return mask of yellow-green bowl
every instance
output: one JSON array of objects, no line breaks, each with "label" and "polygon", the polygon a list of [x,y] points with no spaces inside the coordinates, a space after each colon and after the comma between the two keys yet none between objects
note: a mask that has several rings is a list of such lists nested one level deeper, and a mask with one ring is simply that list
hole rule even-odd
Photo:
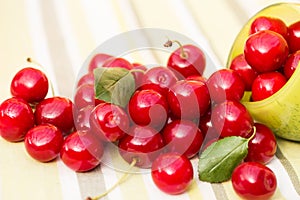
[{"label": "yellow-green bowl", "polygon": [[[277,136],[290,140],[296,141],[300,141],[300,67],[297,67],[296,71],[284,86],[280,90],[270,97],[261,101],[251,102],[249,100],[250,95],[249,93],[245,95],[242,101],[256,121],[266,124],[272,129]],[[227,62],[227,68],[229,68],[231,62],[234,57],[242,53],[243,53],[244,45],[249,33],[250,26],[254,19],[260,16],[267,16],[276,17],[282,19],[286,24],[288,26],[293,23],[300,20],[300,3],[279,3],[267,7],[260,11],[249,20],[237,36],[231,49]]]}]

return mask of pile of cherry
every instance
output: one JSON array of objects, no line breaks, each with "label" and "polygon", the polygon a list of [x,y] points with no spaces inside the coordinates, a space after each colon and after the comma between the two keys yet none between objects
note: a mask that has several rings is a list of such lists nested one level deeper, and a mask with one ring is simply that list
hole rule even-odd
[{"label": "pile of cherry", "polygon": [[[12,97],[4,101],[0,106],[0,134],[6,140],[12,142],[24,141],[26,151],[33,158],[42,162],[48,162],[60,157],[64,164],[75,171],[82,172],[91,170],[99,165],[106,149],[106,143],[112,143],[116,145],[122,158],[133,166],[144,168],[151,168],[151,173],[154,183],[163,191],[170,194],[179,194],[185,192],[191,184],[194,172],[190,159],[199,154],[199,173],[203,155],[213,155],[213,145],[217,146],[228,145],[231,139],[245,138],[246,144],[246,155],[240,155],[240,161],[228,160],[233,165],[232,169],[219,169],[225,173],[229,172],[234,190],[244,198],[269,198],[274,194],[277,184],[275,175],[266,165],[274,156],[277,145],[275,135],[266,125],[255,122],[241,101],[245,91],[252,91],[252,101],[259,101],[272,95],[284,85],[295,69],[300,58],[300,26],[300,21],[288,27],[279,18],[259,17],[252,23],[251,32],[245,44],[244,53],[234,59],[229,69],[218,70],[207,79],[202,76],[206,66],[206,59],[202,50],[193,45],[182,45],[177,41],[169,41],[164,45],[168,47],[175,43],[180,44],[179,48],[170,54],[166,67],[159,66],[148,68],[138,63],[132,63],[123,58],[100,53],[96,54],[90,61],[87,74],[78,81],[73,103],[70,99],[58,96],[47,97],[49,83],[45,74],[36,68],[28,67],[21,70],[15,75],[11,83],[11,91]],[[214,182],[223,182],[217,176],[210,179],[209,174],[199,174],[199,180]],[[218,158],[225,162],[238,152],[231,151],[226,158]]]}]

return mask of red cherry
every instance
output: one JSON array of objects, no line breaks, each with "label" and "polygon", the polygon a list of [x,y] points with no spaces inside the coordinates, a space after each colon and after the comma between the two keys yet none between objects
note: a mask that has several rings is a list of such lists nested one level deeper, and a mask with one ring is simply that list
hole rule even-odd
[{"label": "red cherry", "polygon": [[198,119],[206,113],[210,106],[210,96],[207,87],[205,83],[199,81],[187,80],[180,80],[174,85],[173,85],[168,93],[167,98],[172,114],[178,119],[186,119],[193,120]]},{"label": "red cherry", "polygon": [[89,121],[91,113],[95,106],[90,105],[85,107],[84,107],[79,110],[76,113],[75,118],[74,116],[75,122],[75,126],[76,130],[83,130],[87,131],[90,130],[90,123]]},{"label": "red cherry", "polygon": [[188,80],[192,80],[199,81],[205,83],[206,83],[207,79],[206,81],[206,78],[200,75],[193,75],[189,76],[185,79]]},{"label": "red cherry", "polygon": [[221,137],[234,136],[239,136],[247,138],[251,136],[251,134],[254,122],[251,116],[247,110],[245,106],[238,101],[225,101],[225,102],[218,104],[213,108],[212,113],[211,120],[213,127],[217,130]]},{"label": "red cherry", "polygon": [[300,50],[300,21],[298,21],[292,24],[288,27],[288,36],[287,40],[289,47],[291,53],[295,52],[299,50]]},{"label": "red cherry", "polygon": [[212,125],[211,120],[211,110],[209,110],[205,115],[200,118],[198,126],[201,131],[203,135],[204,140],[203,143],[206,143],[210,141],[211,140],[216,139],[214,138],[218,139],[220,135],[219,134]]},{"label": "red cherry", "polygon": [[24,142],[26,150],[31,157],[41,162],[48,162],[56,158],[58,155],[61,149],[63,142],[64,139],[61,131],[56,127],[50,124],[45,124],[43,125],[39,125],[29,130],[25,137],[25,141]]},{"label": "red cherry", "polygon": [[165,193],[174,195],[183,193],[187,190],[191,183],[193,179],[193,169],[192,165],[190,161],[186,156],[173,152],[174,153],[168,153],[160,155],[153,163],[151,170],[152,179],[156,186]]},{"label": "red cherry", "polygon": [[[171,54],[169,58],[167,63],[167,67],[174,71],[176,75],[179,79],[185,78],[192,75],[202,75],[204,71],[206,63],[206,60],[205,55],[201,49],[200,49],[196,46],[188,44],[189,45],[183,45],[183,46],[177,41],[173,41],[180,44],[180,47]],[[173,42],[171,41],[167,41],[171,43]]]},{"label": "red cherry", "polygon": [[74,104],[75,106],[78,110],[87,106],[91,105],[95,106],[99,104],[99,103],[103,103],[105,101],[100,100],[96,98],[95,99],[95,94],[94,85],[87,84],[83,84],[85,85],[82,85],[78,88],[77,89],[74,98]]},{"label": "red cherry", "polygon": [[253,68],[260,73],[266,72],[275,71],[280,68],[285,61],[289,53],[289,49],[286,40],[279,34],[275,32],[267,30],[263,30],[265,31],[260,31],[254,34],[250,35],[246,42],[245,46],[244,51],[245,58],[249,65]]},{"label": "red cherry", "polygon": [[244,199],[253,200],[251,199],[262,200],[268,199],[276,192],[277,182],[276,177],[272,170],[265,166],[259,163],[253,162],[245,162],[236,167],[232,175],[232,185],[236,193]]},{"label": "red cherry", "polygon": [[88,84],[94,85],[94,76],[93,72],[90,72],[84,75],[78,80],[77,84],[77,88],[79,88],[81,85]]},{"label": "red cherry", "polygon": [[139,125],[144,126],[150,126],[155,128],[160,129],[164,126],[168,118],[168,106],[167,101],[165,97],[159,93],[153,90],[139,90],[134,93],[131,98],[128,105],[128,111],[133,121],[134,122]]},{"label": "red cherry", "polygon": [[173,72],[169,69],[165,67],[154,67],[146,71],[143,77],[142,86],[141,85],[140,89],[152,89],[160,93],[165,96],[166,96],[168,91],[169,91],[169,88],[177,82],[177,78]]},{"label": "red cherry", "polygon": [[257,17],[252,23],[250,29],[250,34],[251,34],[264,30],[268,30],[276,32],[280,34],[285,38],[287,38],[288,30],[287,26],[286,25],[281,19],[273,17],[265,16],[259,16],[261,17]]},{"label": "red cherry", "polygon": [[292,76],[297,67],[298,67],[300,59],[300,50],[295,52],[291,54],[290,54],[285,63],[283,68],[285,77],[288,79]]},{"label": "red cherry", "polygon": [[48,92],[48,80],[45,74],[41,71],[37,69],[28,67],[29,68],[24,68],[18,72],[16,74],[13,78],[11,84],[10,91],[13,96],[22,98],[26,101],[30,103],[38,102],[44,99],[46,96]]},{"label": "red cherry", "polygon": [[154,129],[150,127],[144,126],[133,126],[130,130],[127,135],[120,140],[118,145],[120,154],[126,162],[131,163],[134,159],[138,160],[135,166],[142,168],[147,168],[151,167],[152,163],[162,152],[165,145],[163,138],[159,132]]},{"label": "red cherry", "polygon": [[14,97],[11,98],[6,100],[0,105],[0,135],[6,140],[12,142],[17,142],[23,140],[28,130],[32,128],[34,125],[34,115],[32,110],[30,106],[27,102],[20,98]]},{"label": "red cherry", "polygon": [[233,59],[230,65],[230,69],[231,69],[237,72],[245,83],[245,90],[247,91],[251,91],[252,85],[255,78],[257,77],[258,73],[249,65],[245,59],[244,54],[240,54]]},{"label": "red cherry", "polygon": [[103,63],[103,67],[117,67],[124,68],[130,70],[133,68],[132,64],[130,62],[123,58],[115,58],[113,57],[108,59]]},{"label": "red cherry", "polygon": [[73,130],[74,126],[73,113],[73,109],[74,105],[72,101],[67,98],[63,97],[52,97],[42,100],[36,107],[35,114],[35,118],[37,125],[50,123],[50,124],[54,125],[66,134]]},{"label": "red cherry", "polygon": [[144,65],[137,63],[132,63],[133,67],[132,71],[130,72],[133,74],[135,81],[136,88],[139,88],[142,84],[144,74],[147,70],[147,66],[146,68]]},{"label": "red cherry", "polygon": [[63,144],[62,148],[60,152],[60,157],[64,164],[73,170],[79,172],[83,172],[88,171],[93,169],[99,165],[104,152],[104,147],[100,140],[93,135],[88,132],[84,131],[76,131],[67,136]]},{"label": "red cherry", "polygon": [[241,100],[244,94],[245,89],[245,85],[242,79],[239,75],[238,73],[233,70],[229,69],[220,69],[212,74],[207,81],[207,85],[212,100],[217,103],[220,103],[227,100],[235,100],[237,101]]},{"label": "red cherry", "polygon": [[259,101],[267,98],[273,95],[274,94],[284,86],[287,80],[286,79],[281,73],[277,72],[270,72],[268,73],[260,74],[254,81],[252,87],[252,100],[255,101]]},{"label": "red cherry", "polygon": [[191,158],[195,156],[199,151],[201,147],[203,140],[203,136],[201,131],[194,122],[193,122],[186,120],[174,120],[165,126],[162,132],[163,137],[165,142],[167,146],[168,151],[183,154],[189,158]]},{"label": "red cherry", "polygon": [[259,123],[255,123],[254,126],[256,127],[256,131],[255,135],[248,143],[248,153],[246,159],[245,157],[245,161],[249,161],[258,162],[264,164],[266,164],[271,161],[275,154],[276,153],[277,145],[276,139],[272,130],[265,125]]},{"label": "red cherry", "polygon": [[100,137],[101,140],[106,141],[114,142],[117,141],[125,135],[129,128],[129,119],[127,113],[120,107],[116,105],[109,103],[101,103],[95,107],[90,116],[90,125],[92,130],[96,135]]},{"label": "red cherry", "polygon": [[89,72],[93,72],[93,70],[97,68],[102,67],[104,62],[109,59],[113,58],[113,56],[107,54],[101,53],[97,53],[99,54],[95,54],[92,58],[89,64],[88,69]]}]

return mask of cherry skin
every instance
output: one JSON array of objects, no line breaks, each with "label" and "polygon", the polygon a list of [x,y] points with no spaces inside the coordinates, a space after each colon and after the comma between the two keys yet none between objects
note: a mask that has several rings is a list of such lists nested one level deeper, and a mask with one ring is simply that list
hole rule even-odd
[{"label": "cherry skin", "polygon": [[206,113],[210,106],[210,97],[208,89],[205,83],[200,81],[188,80],[180,80],[174,85],[170,89],[167,96],[168,103],[171,111],[175,118],[180,119],[186,119],[193,120],[198,119]]},{"label": "cherry skin", "polygon": [[255,162],[245,162],[236,167],[232,174],[232,185],[236,193],[244,199],[250,200],[254,199],[263,200],[268,199],[275,193],[277,186],[277,182],[276,177],[272,170],[266,166],[262,164]]},{"label": "cherry skin", "polygon": [[199,81],[205,83],[206,83],[207,79],[204,77],[200,75],[192,75],[190,76],[189,76],[185,79],[188,80],[192,80]]},{"label": "cherry skin", "polygon": [[278,72],[270,72],[268,73],[260,74],[254,81],[252,87],[252,100],[255,101],[259,101],[267,98],[273,95],[274,94],[284,86],[287,81],[285,77],[285,76]]},{"label": "cherry skin", "polygon": [[238,101],[242,99],[245,90],[245,86],[244,82],[237,72],[233,70],[229,69],[220,69],[212,74],[208,79],[207,81],[207,85],[212,101],[219,103],[223,102],[227,100],[234,100]]},{"label": "cherry skin", "polygon": [[100,103],[105,102],[96,98],[95,99],[95,94],[94,85],[88,84],[84,84],[77,88],[74,98],[74,104],[77,109],[80,110],[80,109],[90,105],[96,106],[97,105]]},{"label": "cherry skin", "polygon": [[276,32],[283,36],[285,38],[287,38],[288,33],[288,29],[286,25],[281,19],[273,17],[263,16],[259,16],[261,17],[257,17],[252,23],[250,29],[250,34],[251,34],[264,30],[268,30]]},{"label": "cherry skin", "polygon": [[288,79],[292,76],[297,67],[298,67],[300,59],[300,50],[295,52],[291,54],[290,54],[285,63],[283,68],[285,77]]},{"label": "cherry skin", "polygon": [[188,44],[189,45],[184,45],[180,47],[173,52],[168,59],[167,66],[169,68],[175,72],[176,76],[180,79],[182,79],[192,75],[202,75],[204,71],[206,63],[206,59],[204,54],[203,51],[196,46]]},{"label": "cherry skin", "polygon": [[160,130],[165,124],[167,122],[168,116],[168,105],[167,101],[165,97],[159,93],[153,90],[137,90],[132,96],[129,102],[128,107],[128,111],[130,116],[134,123],[138,125],[145,126],[150,126],[156,128]]},{"label": "cherry skin", "polygon": [[109,103],[101,103],[95,107],[92,112],[90,116],[90,125],[93,132],[102,140],[108,142],[115,142],[122,138],[128,130],[129,128],[129,118],[126,112],[120,107],[116,105]]},{"label": "cherry skin", "polygon": [[159,156],[153,163],[151,170],[151,176],[153,181],[157,187],[165,193],[174,195],[183,193],[187,190],[191,183],[193,179],[193,174],[194,174],[192,165],[189,159],[184,155],[173,152],[171,153],[166,153]]},{"label": "cherry skin", "polygon": [[288,45],[285,39],[279,34],[275,32],[267,30],[263,30],[251,35],[248,38],[245,45],[244,52],[245,58],[249,65],[255,70],[260,73],[266,72],[275,71],[281,67],[285,61],[289,53]]},{"label": "cherry skin", "polygon": [[245,59],[244,54],[240,54],[233,59],[230,65],[230,69],[231,69],[237,72],[245,83],[245,90],[247,91],[251,91],[252,85],[255,78],[257,77],[258,73],[249,65]]},{"label": "cherry skin", "polygon": [[165,142],[167,146],[165,147],[167,148],[169,152],[176,152],[182,154],[183,154],[189,158],[191,158],[195,156],[199,151],[201,147],[203,140],[203,136],[201,131],[194,122],[186,120],[174,120],[165,126],[162,132],[163,137]]},{"label": "cherry skin", "polygon": [[11,98],[6,100],[0,105],[0,135],[6,140],[11,142],[15,142],[22,141],[24,138],[28,130],[32,128],[34,125],[34,115],[32,110],[29,104],[24,100],[20,98],[14,97]]},{"label": "cherry skin", "polygon": [[295,52],[299,50],[300,50],[300,21],[298,21],[292,24],[288,27],[288,36],[287,40],[289,47],[291,53]]},{"label": "cherry skin", "polygon": [[103,63],[103,67],[118,67],[130,70],[133,68],[132,64],[130,62],[123,58],[115,58],[113,57],[108,59]]},{"label": "cherry skin", "polygon": [[60,157],[64,164],[74,171],[79,172],[84,172],[89,171],[93,169],[99,165],[104,152],[104,148],[102,143],[99,139],[89,132],[85,131],[77,131],[72,133],[66,137],[60,152]]},{"label": "cherry skin", "polygon": [[13,77],[10,88],[11,93],[13,96],[22,98],[26,101],[30,103],[34,103],[43,100],[46,96],[48,92],[48,80],[45,74],[41,71],[37,69],[29,67],[21,69],[14,77]]},{"label": "cherry skin", "polygon": [[74,126],[73,111],[74,104],[73,103],[70,99],[64,97],[60,97],[56,96],[57,97],[52,97],[45,99],[39,103],[36,107],[35,114],[35,118],[37,125],[41,124],[45,124],[49,123],[54,125],[61,130],[64,134],[68,134],[69,133],[73,130]]},{"label": "cherry skin", "polygon": [[29,155],[33,158],[41,162],[48,162],[53,160],[58,156],[62,146],[64,140],[62,132],[56,127],[50,124],[42,124],[44,125],[39,125],[29,130],[25,137],[24,144],[25,144],[25,148]]},{"label": "cherry skin", "polygon": [[143,77],[142,86],[141,85],[140,89],[152,89],[160,93],[165,96],[166,96],[168,91],[169,91],[169,88],[177,82],[177,78],[173,72],[169,69],[165,67],[154,67],[146,71]]},{"label": "cherry skin", "polygon": [[152,128],[147,126],[140,126],[134,125],[129,131],[127,135],[120,140],[118,145],[119,149],[119,153],[126,162],[131,163],[134,159],[138,160],[135,166],[142,168],[150,168],[154,160],[163,152],[165,144],[163,138],[159,132]]},{"label": "cherry skin", "polygon": [[142,84],[144,74],[147,70],[147,67],[141,64],[137,63],[132,63],[133,68],[131,72],[134,77],[135,81],[136,88],[139,88]]},{"label": "cherry skin", "polygon": [[245,106],[238,101],[225,101],[225,102],[218,104],[213,108],[212,113],[211,120],[213,127],[217,130],[221,137],[234,136],[239,136],[247,138],[251,136],[252,129],[254,124],[253,120],[250,114],[247,110]]},{"label": "cherry skin", "polygon": [[90,125],[90,116],[95,106],[90,105],[85,107],[84,107],[79,110],[76,113],[75,118],[74,116],[75,122],[75,126],[76,130],[83,130],[87,131],[90,130],[91,126]]},{"label": "cherry skin", "polygon": [[97,68],[102,67],[104,62],[109,59],[114,58],[112,57],[114,56],[103,53],[98,53],[94,55],[91,60],[89,64],[88,69],[89,72],[93,72],[93,70]]},{"label": "cherry skin", "polygon": [[94,76],[93,72],[90,72],[84,75],[78,80],[77,84],[77,88],[79,88],[81,85],[88,84],[94,85]]},{"label": "cherry skin", "polygon": [[248,143],[248,153],[246,159],[245,157],[245,161],[249,161],[258,162],[264,164],[266,164],[270,162],[273,158],[276,152],[277,146],[276,138],[275,138],[274,134],[270,128],[263,124],[257,123],[254,124],[255,128],[256,126],[256,131],[255,135]]}]

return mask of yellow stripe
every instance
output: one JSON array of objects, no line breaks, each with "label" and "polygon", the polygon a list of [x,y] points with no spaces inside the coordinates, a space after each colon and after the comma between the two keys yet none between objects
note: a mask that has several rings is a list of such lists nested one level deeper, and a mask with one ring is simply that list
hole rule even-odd
[{"label": "yellow stripe", "polygon": [[200,191],[197,185],[197,183],[195,179],[192,182],[192,183],[187,191],[187,193],[190,199],[201,200],[203,199],[203,196]]}]

